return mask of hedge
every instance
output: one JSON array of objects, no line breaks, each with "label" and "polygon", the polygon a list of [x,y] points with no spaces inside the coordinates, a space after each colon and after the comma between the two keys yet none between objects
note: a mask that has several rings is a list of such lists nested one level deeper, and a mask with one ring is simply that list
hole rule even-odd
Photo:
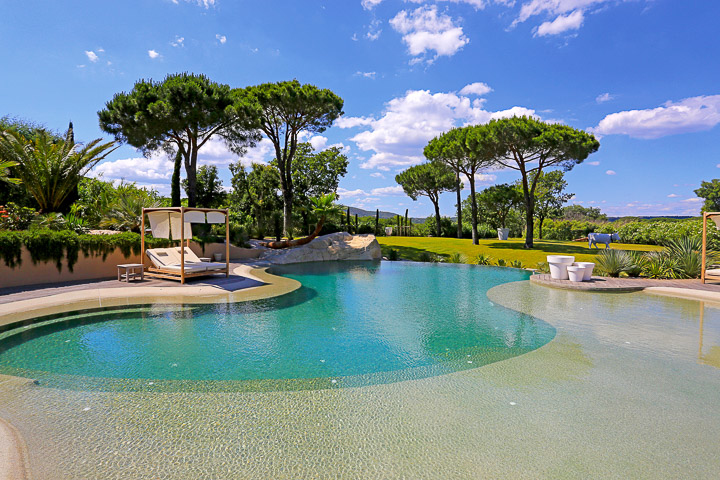
[{"label": "hedge", "polygon": [[[43,229],[22,231],[0,231],[0,259],[4,260],[6,265],[13,268],[21,264],[22,246],[26,247],[30,253],[33,263],[54,261],[59,272],[62,270],[62,259],[67,260],[68,267],[71,273],[81,251],[88,256],[102,256],[104,261],[108,254],[118,249],[127,257],[131,254],[140,255],[140,234],[127,232],[110,235],[101,235],[79,234],[69,231],[58,231]],[[145,241],[148,247],[167,247],[172,245],[171,240],[146,237]]]},{"label": "hedge", "polygon": [[[620,221],[605,223],[594,223],[583,221],[553,220],[546,220],[543,224],[543,239],[569,241],[587,236],[589,232],[610,233],[618,233],[622,243],[637,244],[666,245],[669,241],[685,237],[700,237],[702,233],[702,219],[695,218],[687,220],[669,221],[660,220],[624,222]],[[715,250],[720,250],[720,233],[713,222],[708,222],[708,245]],[[537,238],[538,231],[537,227],[535,233]]]}]

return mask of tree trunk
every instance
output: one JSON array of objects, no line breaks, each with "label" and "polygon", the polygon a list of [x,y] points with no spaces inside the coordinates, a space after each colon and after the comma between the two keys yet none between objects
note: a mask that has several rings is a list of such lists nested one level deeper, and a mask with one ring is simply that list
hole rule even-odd
[{"label": "tree trunk", "polygon": [[321,217],[316,226],[315,230],[310,235],[300,239],[294,240],[285,240],[273,242],[269,242],[261,244],[262,245],[274,249],[280,249],[297,246],[304,245],[310,242],[319,235],[325,220],[325,217]]},{"label": "tree trunk", "polygon": [[538,217],[539,227],[539,239],[542,240],[543,236],[542,229],[543,227],[544,217],[540,216]]},{"label": "tree trunk", "polygon": [[474,175],[467,175],[470,185],[471,205],[471,209],[472,237],[472,241],[473,245],[478,245],[477,216],[477,201],[475,193],[475,182]]},{"label": "tree trunk", "polygon": [[456,171],[456,184],[457,206],[457,238],[461,239],[463,237],[462,224],[462,216],[461,193],[461,184],[459,172]]},{"label": "tree trunk", "polygon": [[196,207],[196,193],[197,173],[196,169],[197,165],[197,148],[196,144],[197,142],[196,138],[190,138],[190,142],[188,146],[188,150],[185,154],[185,166],[188,185],[187,191],[188,199],[188,207]]},{"label": "tree trunk", "polygon": [[379,209],[376,209],[375,226],[374,232],[376,236],[378,235],[379,231]]},{"label": "tree trunk", "polygon": [[435,210],[436,222],[436,231],[437,237],[441,237],[441,224],[440,215],[439,204],[439,200],[440,199],[436,200],[431,199],[433,202]]},{"label": "tree trunk", "polygon": [[534,200],[530,194],[525,176],[523,177],[523,185],[526,208],[526,238],[524,248],[531,249],[534,247],[533,237],[534,233]]},{"label": "tree trunk", "polygon": [[283,228],[285,236],[289,239],[292,239],[292,207],[293,195],[291,190],[286,187],[283,191]]},{"label": "tree trunk", "polygon": [[176,153],[173,173],[171,181],[171,206],[176,207],[181,206],[181,193],[180,180],[182,161],[182,155],[179,149],[177,153]]}]

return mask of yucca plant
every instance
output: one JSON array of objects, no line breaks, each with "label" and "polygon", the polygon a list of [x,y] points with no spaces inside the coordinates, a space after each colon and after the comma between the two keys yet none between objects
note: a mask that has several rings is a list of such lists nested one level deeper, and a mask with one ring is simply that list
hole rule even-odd
[{"label": "yucca plant", "polygon": [[626,251],[613,249],[606,249],[601,251],[597,257],[596,262],[598,269],[611,277],[618,277],[623,272],[633,267],[633,260]]},{"label": "yucca plant", "polygon": [[13,129],[0,133],[0,157],[5,162],[12,162],[16,163],[15,169],[27,191],[34,197],[41,211],[46,213],[60,211],[71,193],[75,191],[79,182],[96,164],[104,159],[114,150],[115,141],[101,143],[101,139],[94,140],[85,145],[75,143],[72,124],[71,123],[64,139],[59,141],[49,133],[41,130],[33,139],[27,139]]},{"label": "yucca plant", "polygon": [[549,264],[546,262],[538,262],[536,268],[537,272],[540,273],[546,273],[544,274],[550,273]]},{"label": "yucca plant", "polygon": [[644,255],[642,252],[632,251],[627,251],[628,257],[630,261],[630,265],[624,270],[627,275],[631,277],[637,277],[641,275],[645,261]]},{"label": "yucca plant", "polygon": [[654,279],[660,279],[675,278],[675,265],[671,258],[667,254],[667,252],[649,252],[644,255],[644,260],[642,272],[643,276]]},{"label": "yucca plant", "polygon": [[457,264],[462,263],[467,263],[466,260],[467,260],[465,256],[458,252],[455,252],[448,256],[446,262],[449,263],[453,263]]},{"label": "yucca plant", "polygon": [[[671,258],[674,265],[674,272],[677,278],[696,278],[700,277],[702,269],[702,241],[700,237],[680,237],[667,243],[666,250],[668,257]],[[706,254],[706,261],[708,265],[712,265],[717,259],[717,253],[709,250]]]},{"label": "yucca plant", "polygon": [[506,260],[502,259],[498,259],[496,263],[497,266],[504,267],[506,266]]},{"label": "yucca plant", "polygon": [[519,260],[515,260],[510,263],[510,267],[515,268],[521,269],[524,268],[524,267],[521,261]]},{"label": "yucca plant", "polygon": [[490,256],[486,254],[482,253],[478,254],[474,262],[478,265],[490,265],[492,260]]}]

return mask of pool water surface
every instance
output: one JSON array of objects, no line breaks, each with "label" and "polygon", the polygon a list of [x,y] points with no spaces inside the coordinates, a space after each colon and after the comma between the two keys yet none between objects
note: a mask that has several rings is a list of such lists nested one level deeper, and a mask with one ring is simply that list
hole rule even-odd
[{"label": "pool water surface", "polygon": [[[548,343],[555,335],[555,329],[544,321],[491,303],[486,296],[487,290],[503,283],[528,279],[527,271],[489,267],[402,263],[325,263],[273,267],[271,273],[297,279],[303,286],[294,292],[266,300],[237,303],[183,305],[144,305],[70,313],[48,318],[0,334],[0,372],[37,379],[41,382],[66,386],[77,376],[85,383],[113,388],[137,388],[145,381],[204,381],[215,382],[215,388],[268,389],[321,388],[364,385],[431,376],[476,367],[524,354]],[[112,379],[137,380],[119,384]],[[231,385],[234,381],[249,382],[242,385]]]}]

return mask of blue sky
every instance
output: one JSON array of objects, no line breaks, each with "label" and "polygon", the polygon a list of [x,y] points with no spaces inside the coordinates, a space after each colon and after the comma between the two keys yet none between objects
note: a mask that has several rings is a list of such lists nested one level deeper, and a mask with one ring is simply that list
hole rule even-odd
[{"label": "blue sky", "polygon": [[[309,139],[317,149],[342,144],[351,160],[348,174],[341,182],[341,202],[365,208],[401,211],[408,207],[412,216],[425,216],[433,212],[428,200],[412,202],[394,182],[395,173],[423,161],[422,149],[429,139],[449,128],[515,114],[529,114],[594,132],[601,140],[601,150],[566,175],[576,203],[598,207],[610,215],[671,215],[698,214],[701,203],[692,192],[704,180],[720,177],[720,38],[717,34],[720,2],[701,0],[432,0],[279,0],[251,2],[223,0],[151,0],[114,2],[46,1],[0,2],[0,115],[18,116],[62,131],[72,119],[80,141],[101,137],[96,114],[117,91],[129,91],[138,78],[162,79],[166,74],[190,70],[235,87],[294,78],[332,90],[345,99],[345,116],[325,133]],[[172,165],[162,154],[146,160],[132,147],[124,146],[96,169],[107,179],[124,178],[168,192]],[[201,153],[201,163],[218,165],[226,185],[230,184],[227,164],[238,160],[217,141]],[[517,180],[516,172],[485,172],[478,180],[480,186]],[[245,163],[273,158],[266,141],[242,158]],[[447,193],[442,200],[442,213],[452,216],[454,196]]]}]

